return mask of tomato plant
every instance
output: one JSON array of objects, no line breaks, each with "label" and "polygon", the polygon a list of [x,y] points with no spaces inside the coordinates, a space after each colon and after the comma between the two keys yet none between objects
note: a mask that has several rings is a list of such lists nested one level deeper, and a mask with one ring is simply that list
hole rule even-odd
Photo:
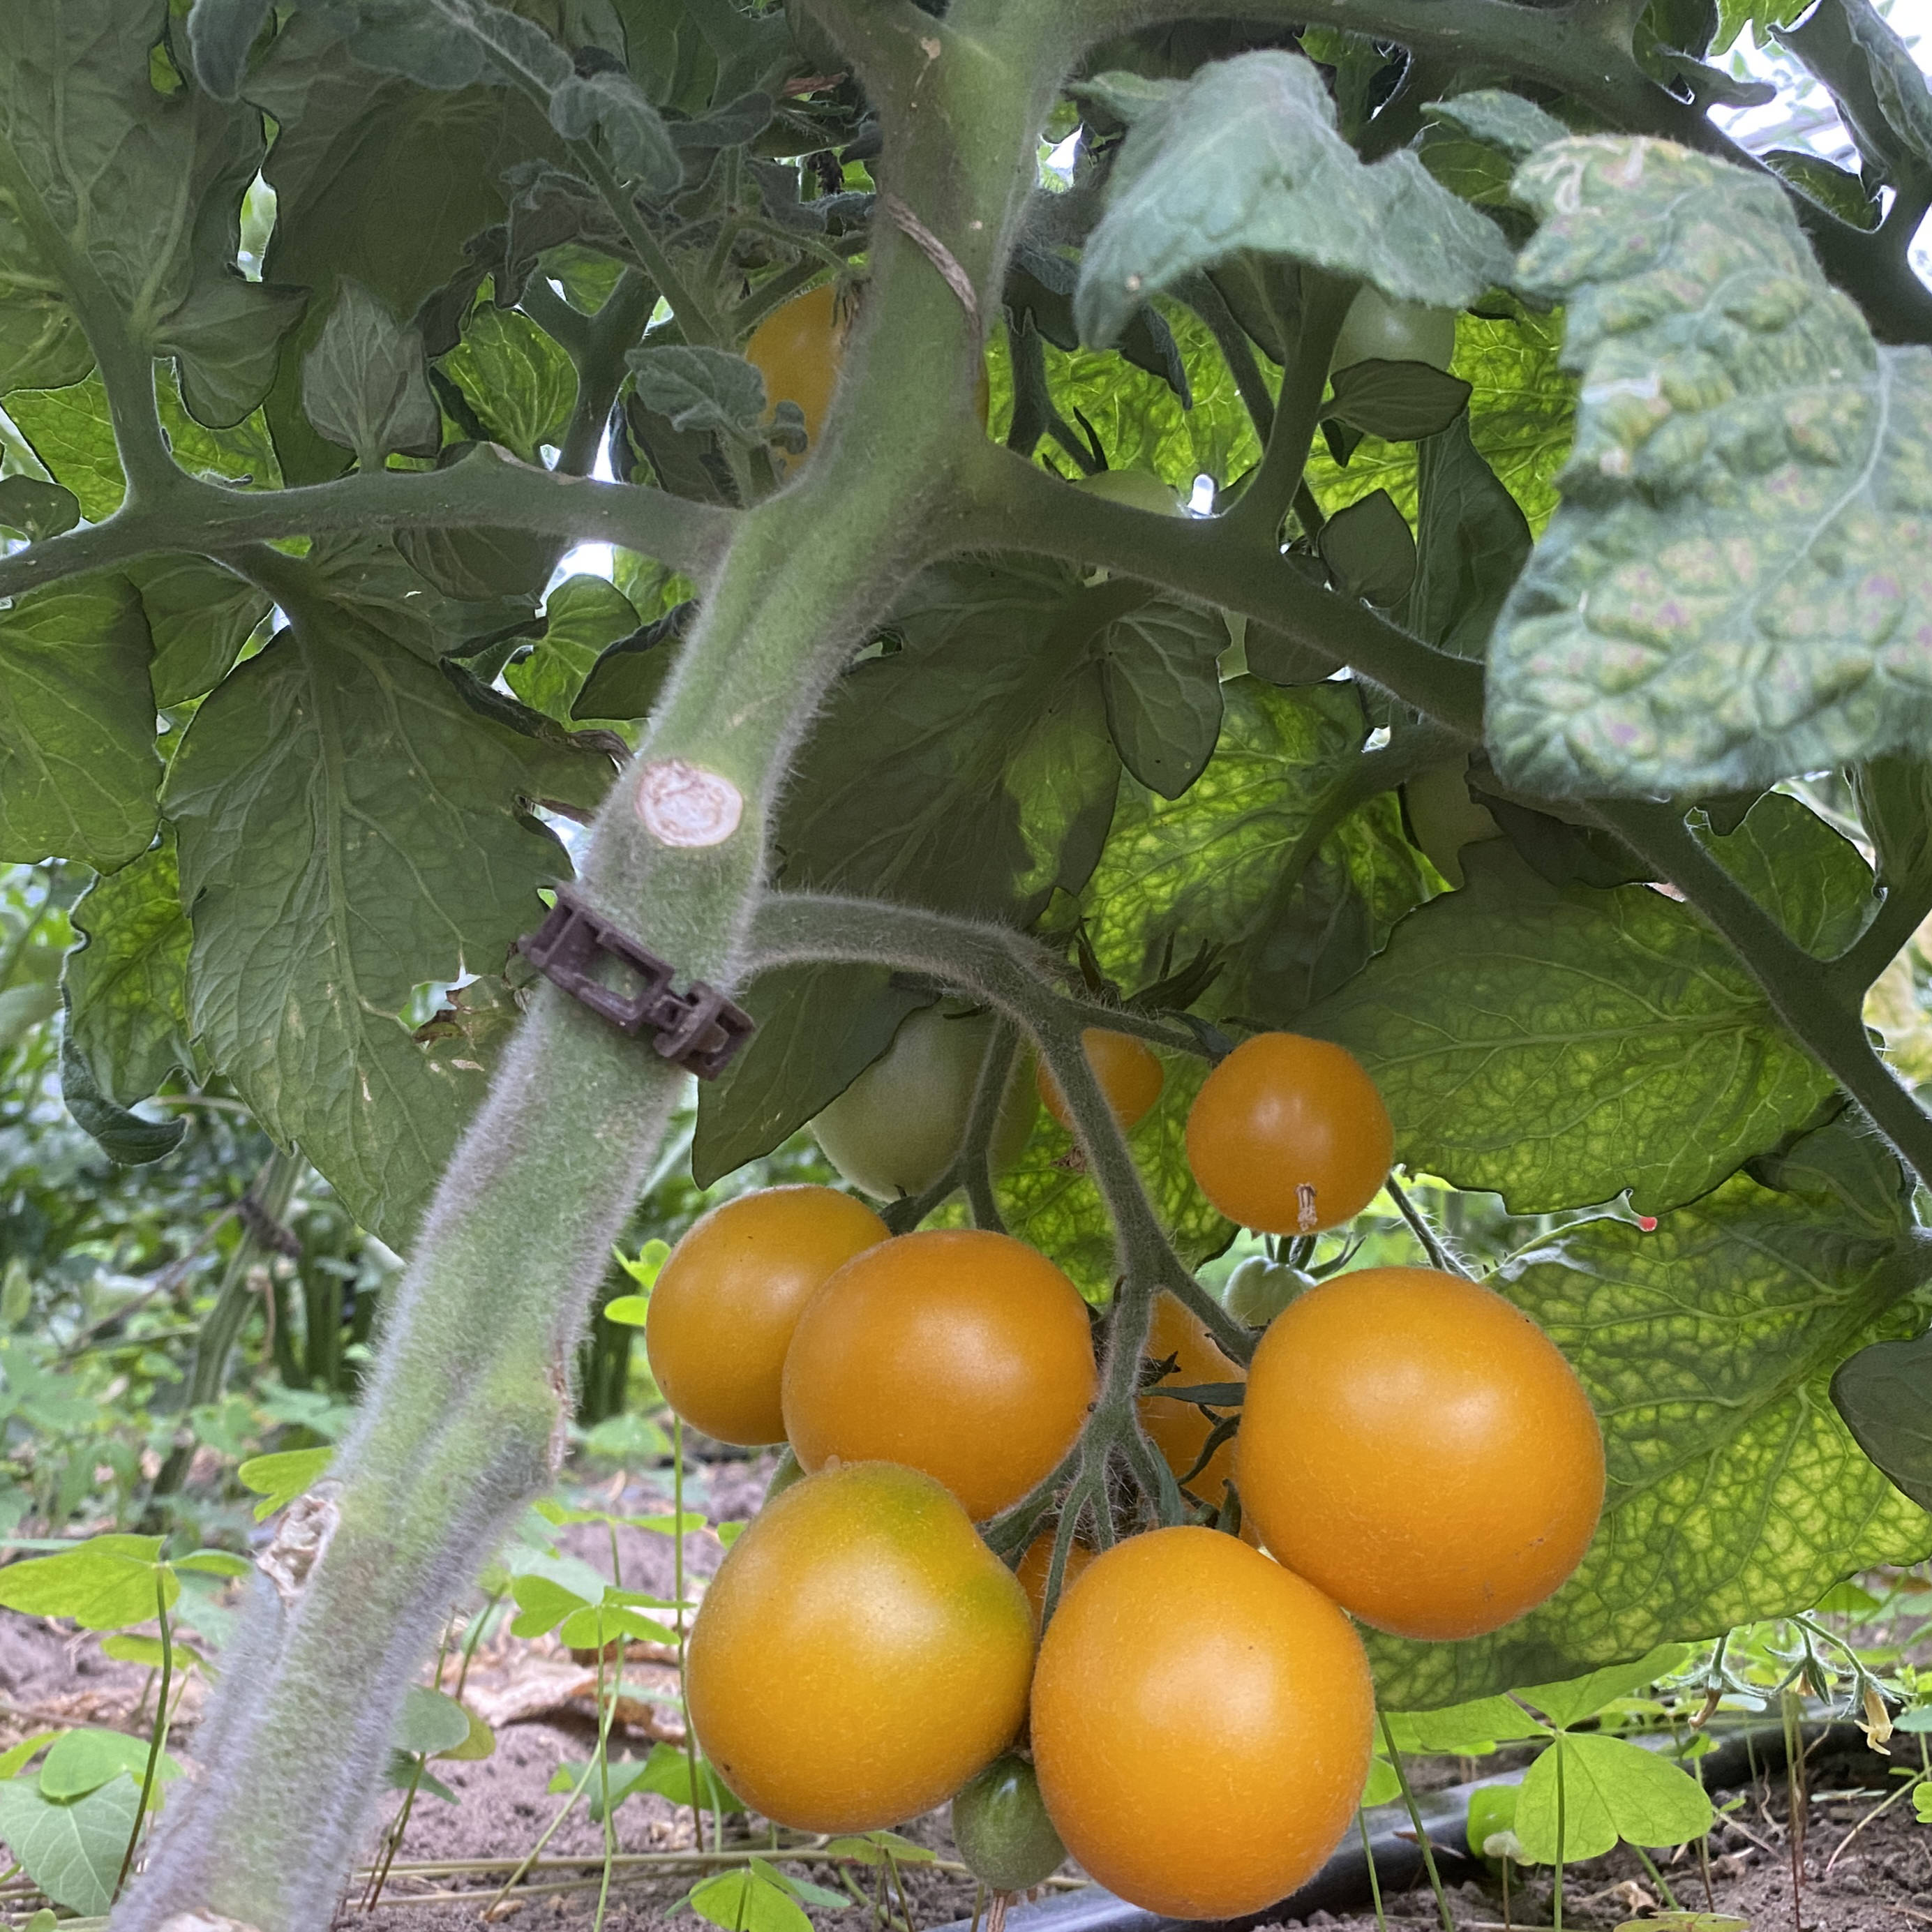
[{"label": "tomato plant", "polygon": [[[356,1852],[423,1630],[554,1473],[575,1346],[637,1202],[686,1166],[667,1128],[698,1087],[689,1178],[709,1187],[808,1126],[897,1237],[844,1263],[800,1319],[782,1408],[804,1461],[884,1450],[947,1469],[1000,1556],[1118,1542],[1076,1580],[1048,1646],[1110,1574],[1209,1532],[1139,1418],[1159,1298],[1170,1295],[1238,1370],[1285,1282],[1284,1336],[1366,1261],[1465,1268],[1545,1336],[1602,1421],[1604,1515],[1568,1583],[1496,1628],[1449,1583],[1400,1623],[1478,1634],[1365,1639],[1384,1702],[1411,1714],[1801,1610],[1863,1567],[1932,1552],[1932,1270],[1917,1208],[1932,1166],[1917,933],[1932,903],[1932,674],[1921,506],[1932,299],[1910,265],[1932,100],[1908,50],[1864,0],[1827,0],[1788,29],[1762,8],[1540,8],[1505,0],[1254,0],[1234,16],[1192,0],[778,0],[757,7],[476,0],[14,0],[0,67],[0,862],[71,867],[60,974],[0,958],[0,995],[103,1160],[173,1162],[176,1110],[229,1110],[323,1177],[343,1215],[405,1258],[367,1370],[316,1361],[359,1405],[338,1460],[269,1553],[294,1603],[264,1602],[220,1694],[223,1772],[177,1794],[128,1924],[208,1914],[277,1932],[318,1928]],[[1750,149],[1725,48],[1748,23],[1839,104],[1858,164]],[[852,1289],[947,1240],[1006,1258],[933,1294],[1025,1373],[911,1344],[913,1288]],[[1082,1044],[1091,1028],[1144,1041],[1166,1075],[1129,1142]],[[1231,1843],[1199,1898],[1250,1897],[1297,1863],[1275,1818]],[[858,1300],[846,1383],[802,1340]],[[1495,836],[1427,824],[1454,772]],[[1231,1307],[1208,1285],[1255,1258],[1274,1274]],[[1076,1126],[1038,1121],[1031,1055]],[[1151,1899],[1170,1880],[1096,1844]],[[224,1359],[242,1288],[202,1339]],[[1250,1376],[1241,1430],[1276,1405]],[[1514,1478],[1466,1492],[1474,1524]]]},{"label": "tomato plant", "polygon": [[806,1478],[768,1506],[734,1545],[707,1592],[690,1639],[686,1690],[693,1726],[730,1789],[768,1817],[803,1830],[849,1832],[894,1824],[944,1802],[1012,1740],[1024,1714],[1035,1639],[1025,1592],[980,1540],[954,1498],[930,1478],[889,1464],[856,1463]]},{"label": "tomato plant", "polygon": [[1134,1538],[1097,1558],[1067,1594],[1042,1644],[1031,1700],[1031,1732],[1040,1786],[1048,1815],[1072,1855],[1100,1882],[1151,1910],[1186,1918],[1234,1917],[1286,1895],[1325,1858],[1352,1818],[1369,1768],[1373,1699],[1366,1658],[1349,1622],[1318,1590],[1232,1538],[1181,1526]]},{"label": "tomato plant", "polygon": [[[992,1040],[994,1024],[984,1013],[952,1014],[935,1008],[916,1010],[900,1022],[889,1046],[812,1120],[813,1131],[828,1160],[850,1184],[881,1201],[918,1196],[948,1172],[959,1153],[981,1069]],[[1036,1109],[1022,1083],[1010,1083],[994,1128],[991,1150],[996,1168],[1004,1168],[1017,1160],[1030,1132]]]},{"label": "tomato plant", "polygon": [[1202,1085],[1187,1118],[1186,1154],[1195,1178],[1210,1200],[1232,1220],[1270,1234],[1309,1235],[1353,1219],[1379,1192],[1394,1156],[1394,1130],[1378,1090],[1353,1054],[1330,1042],[1284,1032],[1256,1034],[1222,1060]]},{"label": "tomato plant", "polygon": [[784,1439],[780,1389],[785,1358],[800,1315],[812,1296],[846,1260],[889,1238],[886,1227],[866,1204],[831,1189],[804,1184],[760,1190],[723,1204],[706,1214],[687,1232],[659,1270],[650,1299],[645,1340],[651,1371],[666,1400],[688,1423],[722,1442],[756,1445]]},{"label": "tomato plant", "polygon": [[1428,1268],[1369,1268],[1338,1276],[1300,1294],[1270,1326],[1251,1366],[1234,1465],[1244,1503],[1271,1552],[1367,1623],[1414,1639],[1470,1638],[1502,1628],[1550,1597],[1576,1570],[1596,1530],[1605,1487],[1603,1440],[1588,1399],[1571,1367],[1532,1320],[1489,1288]]},{"label": "tomato plant", "polygon": [[828,1280],[800,1315],[784,1366],[783,1406],[786,1436],[803,1467],[814,1471],[831,1460],[876,1460],[908,1464],[944,1482],[976,1520],[992,1516],[1053,1471],[1078,1434],[1094,1395],[1096,1380],[1086,1310],[1070,1281],[1046,1258],[1004,1234],[964,1229],[913,1233],[863,1252]]}]

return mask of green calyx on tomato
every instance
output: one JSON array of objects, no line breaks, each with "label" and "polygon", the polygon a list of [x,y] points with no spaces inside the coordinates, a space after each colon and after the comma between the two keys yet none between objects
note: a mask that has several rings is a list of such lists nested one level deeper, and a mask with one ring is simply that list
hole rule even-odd
[{"label": "green calyx on tomato", "polygon": [[[812,1123],[812,1130],[828,1160],[850,1184],[879,1200],[918,1195],[943,1177],[958,1155],[994,1022],[986,1012],[960,1012],[941,1004],[912,1012],[900,1024],[885,1053],[862,1072]],[[1037,1108],[1032,1083],[1016,1063],[992,1136],[992,1164],[997,1173],[1016,1162],[1030,1135]]]}]

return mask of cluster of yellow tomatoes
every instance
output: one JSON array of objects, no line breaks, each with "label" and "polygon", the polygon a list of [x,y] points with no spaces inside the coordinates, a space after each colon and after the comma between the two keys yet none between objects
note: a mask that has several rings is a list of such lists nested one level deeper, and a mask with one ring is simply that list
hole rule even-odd
[{"label": "cluster of yellow tomatoes", "polygon": [[[1200,1467],[1211,1425],[1198,1406],[1148,1388],[1138,1397],[1142,1425],[1204,1506],[1237,1486],[1244,1533],[1175,1526],[1074,1551],[1054,1616],[1039,1634],[1050,1540],[1042,1535],[1009,1570],[975,1529],[1048,1477],[1074,1444],[1100,1387],[1088,1310],[1067,1276],[1039,1252],[994,1232],[925,1231],[893,1238],[869,1204],[834,1189],[799,1185],[742,1196],[700,1220],[667,1260],[651,1297],[646,1347],[664,1396],[690,1424],[726,1442],[790,1444],[806,1475],[769,1501],[726,1557],[702,1603],[688,1646],[687,1699],[696,1736],[729,1786],[756,1811],[795,1828],[848,1832],[895,1825],[949,1798],[967,1856],[997,1889],[1038,1882],[1067,1850],[1092,1876],[1133,1903],[1176,1917],[1229,1917],[1282,1898],[1319,1864],[1350,1825],[1369,1769],[1374,1694],[1354,1619],[1413,1638],[1456,1639],[1497,1628],[1549,1596],[1574,1569],[1594,1532],[1604,1490],[1602,1438],[1586,1394],[1558,1350],[1522,1312],[1480,1285],[1428,1268],[1365,1268],[1308,1286],[1269,1324],[1246,1375],[1178,1300],[1159,1298],[1146,1351],[1172,1388],[1244,1381],[1239,1431]],[[1187,1119],[1187,1157],[1203,1192],[1235,1222],[1271,1234],[1310,1234],[1352,1220],[1382,1186],[1393,1154],[1389,1116],[1360,1064],[1330,1043],[1270,1033],[1240,1044],[1208,1074]],[[1086,1051],[1118,1118],[1131,1126],[1159,1096],[1161,1065],[1138,1040],[1096,1030]],[[1043,1075],[1039,1095],[1064,1123],[1064,1100]]]}]

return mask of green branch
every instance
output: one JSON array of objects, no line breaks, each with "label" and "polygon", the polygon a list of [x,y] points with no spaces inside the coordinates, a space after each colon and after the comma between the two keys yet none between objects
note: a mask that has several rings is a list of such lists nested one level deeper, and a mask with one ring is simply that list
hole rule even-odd
[{"label": "green branch", "polygon": [[[1092,1007],[1065,1000],[1052,986],[1052,963],[1032,940],[1008,929],[904,906],[831,896],[772,893],[762,901],[754,920],[751,970],[820,960],[884,963],[925,974],[988,1002],[1019,1024],[1032,1038],[1065,1097],[1092,1175],[1114,1225],[1121,1270],[1132,1302],[1165,1288],[1196,1314],[1231,1358],[1244,1363],[1252,1353],[1253,1337],[1199,1286],[1160,1227],[1118,1124],[1105,1100],[1081,1042]],[[1099,1024],[1116,1024],[1106,1009]]]},{"label": "green branch", "polygon": [[427,528],[513,529],[566,540],[604,542],[640,552],[698,578],[710,575],[723,555],[740,514],[640,486],[604,482],[535,469],[489,446],[446,471],[379,471],[284,490],[242,491],[182,476],[162,502],[130,504],[104,521],[34,544],[0,561],[0,597],[16,596],[48,584],[163,550],[214,554],[245,542],[329,532]]},{"label": "green branch", "polygon": [[946,534],[950,548],[1049,555],[1183,593],[1281,631],[1294,642],[1337,664],[1345,663],[1472,744],[1483,734],[1483,673],[1479,664],[1435,650],[1358,602],[1318,587],[1268,544],[1245,538],[1232,518],[1162,518],[1132,510],[1068,486],[1034,464],[988,442],[964,452],[960,478],[966,504]]},{"label": "green branch", "polygon": [[1848,1004],[1858,1004],[1932,912],[1932,874],[1906,884],[1888,884],[1881,904],[1864,931],[1831,964],[1831,973],[1842,998]]},{"label": "green branch", "polygon": [[575,476],[589,473],[601,447],[610,411],[628,372],[626,353],[640,338],[657,299],[656,288],[637,270],[626,270],[606,301],[592,316],[585,316],[560,297],[542,276],[532,274],[519,305],[566,350],[576,371],[579,392],[560,446],[557,472]]},{"label": "green branch", "polygon": [[106,395],[112,430],[131,504],[166,496],[184,477],[169,451],[156,406],[153,356],[129,332],[122,304],[107,290],[93,263],[56,221],[8,142],[0,139],[0,188],[43,260],[50,265],[88,340]]},{"label": "green branch", "polygon": [[1834,963],[1820,961],[1796,944],[1690,831],[1674,807],[1599,801],[1590,807],[1594,815],[1653,866],[1732,946],[1789,1030],[1861,1107],[1903,1160],[1922,1180],[1932,1174],[1932,1120],[1873,1048],[1856,1003],[1834,980]]},{"label": "green branch", "polygon": [[1233,542],[1274,550],[1283,521],[1300,489],[1319,419],[1334,344],[1360,284],[1305,264],[1302,270],[1300,322],[1259,470],[1225,518],[1225,533]]}]

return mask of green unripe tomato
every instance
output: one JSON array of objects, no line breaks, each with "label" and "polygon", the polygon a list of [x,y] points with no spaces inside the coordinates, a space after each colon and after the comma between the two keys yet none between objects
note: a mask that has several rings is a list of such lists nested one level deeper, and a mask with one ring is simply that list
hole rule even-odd
[{"label": "green unripe tomato", "polygon": [[[994,1022],[986,1012],[958,1016],[938,1005],[913,1012],[902,1022],[885,1054],[860,1074],[812,1124],[824,1156],[850,1184],[875,1198],[888,1201],[921,1192],[940,1178],[958,1154]],[[1016,1062],[993,1134],[992,1154],[995,1172],[1010,1167],[1018,1159],[1031,1132],[1037,1105],[1031,1080]]]},{"label": "green unripe tomato", "polygon": [[1299,1270],[1257,1254],[1238,1264],[1229,1276],[1222,1292],[1222,1305],[1234,1319],[1250,1328],[1264,1327],[1301,1292],[1312,1285],[1312,1278]]},{"label": "green unripe tomato", "polygon": [[1465,845],[1502,836],[1501,829],[1490,812],[1469,796],[1466,781],[1468,760],[1465,757],[1427,769],[1409,779],[1402,788],[1403,800],[1414,840],[1450,885],[1460,888],[1466,880],[1460,854]]},{"label": "green unripe tomato", "polygon": [[1446,370],[1453,359],[1456,344],[1456,316],[1454,311],[1392,300],[1372,285],[1365,285],[1357,295],[1342,326],[1330,364],[1331,373],[1367,360],[1413,361]]},{"label": "green unripe tomato", "polygon": [[1156,514],[1180,518],[1188,514],[1185,506],[1168,484],[1149,470],[1132,468],[1105,470],[1078,480],[1074,486],[1124,506]]},{"label": "green unripe tomato", "polygon": [[1006,1753],[998,1758],[956,1793],[951,1804],[951,1830],[962,1859],[974,1874],[994,1892],[1022,1892],[1043,1882],[1064,1861],[1066,1852],[1041,1800],[1033,1766],[1016,1753]]}]

